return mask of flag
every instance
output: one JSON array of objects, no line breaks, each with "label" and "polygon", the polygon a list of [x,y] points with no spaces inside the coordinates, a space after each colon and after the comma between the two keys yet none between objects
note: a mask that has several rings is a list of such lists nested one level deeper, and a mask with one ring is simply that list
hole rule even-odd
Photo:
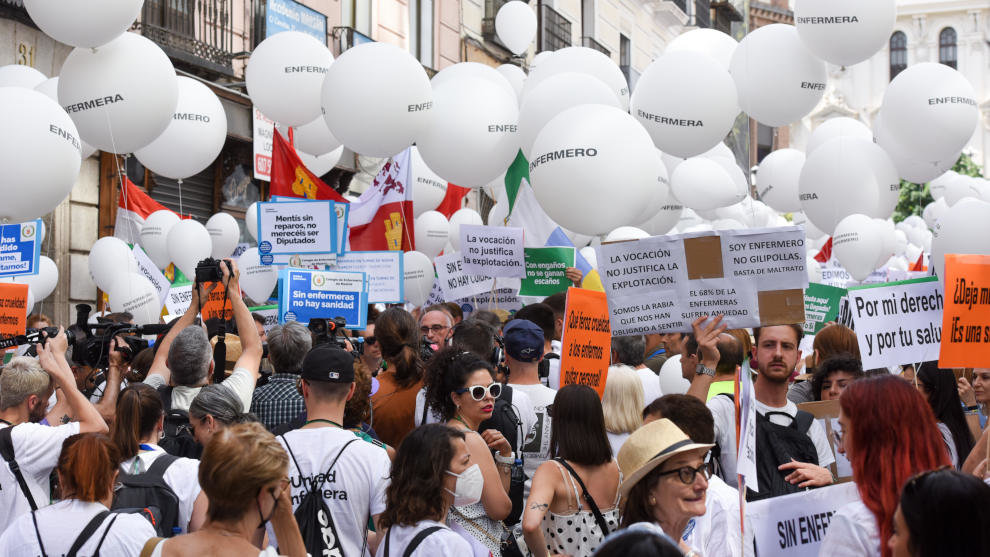
[{"label": "flag", "polygon": [[331,200],[337,202],[347,202],[344,198],[336,191],[310,172],[305,166],[293,149],[282,136],[278,130],[274,130],[273,142],[271,176],[270,194],[274,196],[282,196],[321,200]]},{"label": "flag", "polygon": [[520,227],[524,229],[524,247],[544,247],[558,226],[543,210],[536,199],[529,181],[528,162],[520,149],[516,158],[506,171],[505,180],[505,188],[506,200],[509,206],[506,222],[507,226]]},{"label": "flag", "polygon": [[452,215],[463,207],[463,200],[471,190],[467,188],[448,183],[448,185],[445,196],[441,203],[435,210],[445,215],[449,219]]},{"label": "flag", "polygon": [[922,272],[926,270],[924,263],[924,253],[922,252],[919,256],[917,261],[910,266],[909,271]]},{"label": "flag", "polygon": [[745,492],[743,485],[758,493],[759,489],[757,476],[756,453],[756,402],[750,367],[747,360],[740,368],[736,378],[735,390],[737,456],[737,473],[739,477],[740,494]]},{"label": "flag", "polygon": [[384,165],[369,187],[356,202],[351,204],[348,219],[349,243],[348,250],[363,251],[397,250],[408,251],[414,250],[414,220],[410,166],[410,150],[408,147]]},{"label": "flag", "polygon": [[130,244],[137,244],[140,237],[140,232],[147,217],[152,213],[159,210],[170,210],[154,200],[125,176],[124,177],[120,195],[118,197],[118,206],[115,223],[114,236]]},{"label": "flag", "polygon": [[832,253],[832,238],[830,236],[819,252],[819,253],[813,258],[821,263],[826,263],[830,260]]}]

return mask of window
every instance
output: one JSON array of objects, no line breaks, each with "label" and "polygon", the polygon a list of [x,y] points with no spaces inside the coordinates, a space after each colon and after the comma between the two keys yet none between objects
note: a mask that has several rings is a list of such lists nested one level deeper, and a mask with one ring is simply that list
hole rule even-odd
[{"label": "window", "polygon": [[957,68],[957,33],[952,27],[946,27],[939,33],[939,62],[953,68]]},{"label": "window", "polygon": [[891,81],[902,71],[907,68],[907,39],[905,33],[898,31],[893,33],[890,39],[889,46],[890,53],[889,54],[890,59],[889,66],[889,77]]},{"label": "window", "polygon": [[622,34],[620,34],[620,51],[619,55],[620,59],[619,65],[621,70],[624,75],[630,90],[632,85],[631,80],[631,42],[629,38]]},{"label": "window", "polygon": [[341,10],[342,14],[342,25],[351,27],[366,36],[371,37],[371,0],[345,0],[342,4]]},{"label": "window", "polygon": [[581,31],[582,37],[594,38],[595,36],[596,17],[595,6],[596,0],[582,0],[581,9]]},{"label": "window", "polygon": [[409,0],[410,20],[409,50],[423,65],[432,68],[434,64],[433,57],[433,29],[434,7],[433,0]]},{"label": "window", "polygon": [[571,22],[564,16],[546,4],[540,4],[541,8],[540,15],[541,13],[539,51],[554,51],[571,46]]},{"label": "window", "polygon": [[757,123],[757,161],[761,161],[774,150],[774,128]]}]

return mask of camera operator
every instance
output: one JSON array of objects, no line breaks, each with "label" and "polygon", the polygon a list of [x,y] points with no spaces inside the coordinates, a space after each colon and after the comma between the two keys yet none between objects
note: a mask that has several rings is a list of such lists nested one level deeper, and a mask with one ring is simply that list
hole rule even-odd
[{"label": "camera operator", "polygon": [[[163,402],[167,408],[188,411],[189,406],[202,387],[208,384],[215,365],[211,346],[203,327],[191,326],[212,289],[206,289],[204,284],[196,283],[193,288],[190,306],[161,342],[145,382],[163,393]],[[261,340],[251,314],[242,298],[239,285],[239,271],[234,261],[227,259],[220,266],[228,298],[231,302],[234,318],[240,337],[242,352],[235,365],[233,373],[221,384],[233,391],[242,402],[244,408],[250,408],[254,388],[259,376],[259,366],[263,352]]]},{"label": "camera operator", "polygon": [[[64,331],[60,329],[58,335],[35,347],[39,358],[17,357],[5,366],[0,374],[0,444],[7,466],[0,466],[0,484],[6,488],[0,491],[0,533],[18,516],[51,502],[49,476],[57,464],[63,441],[71,435],[88,432],[108,432],[107,425],[96,409],[78,389],[66,357],[67,341]],[[47,402],[55,388],[61,390],[67,405],[79,421],[55,427],[42,426],[38,423],[44,418]],[[20,478],[13,472],[19,470]]]}]

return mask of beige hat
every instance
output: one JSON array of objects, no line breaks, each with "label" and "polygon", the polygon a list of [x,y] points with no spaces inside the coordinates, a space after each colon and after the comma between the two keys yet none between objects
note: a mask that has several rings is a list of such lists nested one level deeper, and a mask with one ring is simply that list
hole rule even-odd
[{"label": "beige hat", "polygon": [[617,460],[623,475],[623,479],[619,489],[620,496],[625,498],[632,487],[654,469],[673,456],[696,449],[710,449],[715,445],[695,443],[672,422],[664,418],[645,425],[633,432],[623,444],[617,456]]}]

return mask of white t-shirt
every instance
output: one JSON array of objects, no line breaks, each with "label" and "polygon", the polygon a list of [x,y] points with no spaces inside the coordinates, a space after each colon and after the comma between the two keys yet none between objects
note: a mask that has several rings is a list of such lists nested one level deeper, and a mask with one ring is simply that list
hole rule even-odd
[{"label": "white t-shirt", "polygon": [[[547,383],[550,388],[556,391],[560,389],[560,368],[561,362],[560,358],[549,358],[549,374],[547,379]],[[555,340],[551,340],[551,352],[559,356],[561,355],[562,346],[561,341]]]},{"label": "white t-shirt", "polygon": [[509,383],[513,390],[514,401],[517,393],[523,393],[529,396],[536,419],[536,425],[527,435],[522,450],[524,458],[524,471],[528,478],[525,483],[525,496],[528,497],[532,477],[534,476],[539,465],[549,458],[549,451],[552,421],[546,412],[546,407],[552,404],[557,392],[541,384],[519,385],[521,384]]},{"label": "white t-shirt", "polygon": [[635,370],[640,378],[643,388],[643,392],[644,396],[643,400],[644,408],[662,395],[659,376],[649,368],[644,366]]},{"label": "white t-shirt", "polygon": [[[355,437],[353,432],[333,427],[322,427],[310,429],[296,429],[278,437],[279,442],[290,447],[289,476],[293,509],[297,508],[314,484],[322,484],[323,498],[331,515],[344,555],[359,555],[365,539],[369,517],[385,511],[385,492],[389,483],[390,461],[384,449]],[[355,439],[337,460],[324,483],[324,476],[345,443]],[[277,546],[277,540],[269,524],[270,545]]]},{"label": "white t-shirt", "polygon": [[[35,515],[44,546],[45,554],[53,556],[66,554],[82,530],[97,513],[109,510],[100,503],[70,499],[58,502],[39,510]],[[138,555],[146,542],[157,535],[150,522],[138,514],[114,513],[108,515],[79,550],[78,555],[93,555],[102,537],[107,534],[100,549],[101,555]],[[35,557],[41,553],[35,528],[30,514],[24,514],[14,521],[0,538],[0,554],[9,557]]]},{"label": "white t-shirt", "polygon": [[832,518],[819,551],[820,555],[832,557],[877,557],[881,556],[880,539],[875,516],[860,500],[847,504],[840,508]]},{"label": "white t-shirt", "polygon": [[385,538],[380,541],[375,557],[401,557],[409,544],[420,531],[433,526],[441,526],[440,530],[435,531],[424,538],[411,554],[412,557],[467,556],[472,555],[472,549],[469,543],[445,525],[431,520],[423,520],[412,526],[393,525],[386,534],[389,544],[389,554],[385,552]]},{"label": "white t-shirt", "polygon": [[[256,384],[253,374],[245,368],[238,367],[220,384],[230,389],[241,401],[245,410],[250,409],[253,394]],[[187,411],[193,400],[203,388],[197,387],[175,386],[172,392],[172,408]],[[156,389],[166,384],[164,378],[156,373],[148,376],[144,382]]]},{"label": "white t-shirt", "polygon": [[[38,507],[44,507],[50,504],[51,500],[49,476],[57,464],[64,440],[72,435],[79,433],[79,422],[75,422],[54,427],[46,426],[34,423],[25,423],[15,426],[11,433],[11,438],[15,459]],[[19,516],[30,511],[30,507],[7,463],[0,460],[0,529],[0,533]],[[0,428],[7,428],[6,424],[0,423]]]},{"label": "white t-shirt", "polygon": [[[736,460],[735,408],[733,400],[725,396],[714,396],[707,404],[713,415],[715,428],[716,442],[722,448],[721,459],[723,478],[730,486],[737,487]],[[816,447],[818,454],[818,466],[827,467],[835,460],[823,426],[817,421],[813,421],[808,431],[808,435]],[[797,412],[797,405],[790,400],[783,408],[771,407],[756,400],[756,411],[761,414],[769,412],[780,412],[795,416]],[[791,425],[786,418],[780,416],[771,416],[771,422],[781,425]]]},{"label": "white t-shirt", "polygon": [[[189,523],[193,510],[194,503],[201,491],[198,476],[199,460],[180,457],[167,468],[164,474],[164,481],[175,493],[179,501],[179,511],[178,515],[179,523],[183,533],[189,533]],[[166,453],[161,447],[151,444],[152,450],[140,452],[137,456],[123,461],[120,466],[120,472],[130,474],[139,474],[147,471],[157,458]]]},{"label": "white t-shirt", "polygon": [[[425,387],[420,389],[416,396],[415,405],[414,423],[416,427],[423,425],[423,418],[424,412],[426,391]],[[441,421],[441,417],[434,412],[429,412],[426,416],[425,424],[438,423]]]},{"label": "white t-shirt", "polygon": [[684,541],[690,546],[700,548],[702,555],[734,557],[744,556],[753,557],[752,530],[747,527],[748,542],[743,553],[740,553],[740,536],[738,491],[716,476],[709,478],[706,496],[706,514],[690,520],[683,536]]},{"label": "white t-shirt", "polygon": [[617,455],[622,446],[631,434],[630,432],[622,433],[614,433],[606,431],[607,438],[612,449],[612,454],[614,458]]}]

